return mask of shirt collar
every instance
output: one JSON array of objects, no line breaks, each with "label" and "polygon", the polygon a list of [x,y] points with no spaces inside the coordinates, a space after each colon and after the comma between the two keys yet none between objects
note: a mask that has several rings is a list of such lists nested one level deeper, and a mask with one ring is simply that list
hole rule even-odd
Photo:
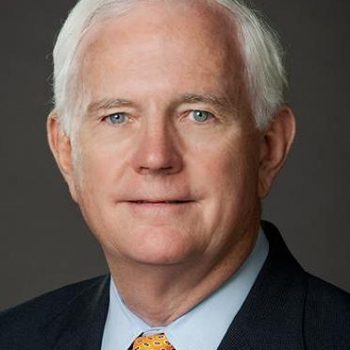
[{"label": "shirt collar", "polygon": [[169,340],[176,350],[191,350],[195,349],[208,350],[217,349],[231,323],[248,295],[251,288],[268,255],[268,242],[262,230],[260,230],[254,249],[241,267],[227,282],[211,295],[187,313],[166,327],[153,328],[129,310],[120,296],[112,278],[110,288],[110,303],[103,336],[102,350],[127,350],[137,336],[144,332],[165,333]]}]

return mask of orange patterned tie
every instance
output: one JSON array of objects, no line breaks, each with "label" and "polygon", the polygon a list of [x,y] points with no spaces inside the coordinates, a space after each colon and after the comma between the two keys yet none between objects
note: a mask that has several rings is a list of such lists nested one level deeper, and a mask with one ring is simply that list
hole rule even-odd
[{"label": "orange patterned tie", "polygon": [[153,335],[146,335],[138,337],[133,344],[132,350],[175,350],[173,346],[170,343],[167,338],[164,334],[157,334]]}]

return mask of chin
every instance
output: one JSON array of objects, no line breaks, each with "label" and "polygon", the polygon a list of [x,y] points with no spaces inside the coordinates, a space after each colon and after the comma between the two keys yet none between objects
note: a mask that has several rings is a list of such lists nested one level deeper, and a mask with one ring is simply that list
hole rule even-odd
[{"label": "chin", "polygon": [[132,232],[129,231],[128,240],[124,242],[124,246],[117,250],[123,255],[130,260],[143,264],[160,265],[165,265],[180,264],[185,262],[194,256],[198,254],[198,248],[193,237],[185,234],[181,231],[174,228],[157,227],[155,228],[145,228]]}]

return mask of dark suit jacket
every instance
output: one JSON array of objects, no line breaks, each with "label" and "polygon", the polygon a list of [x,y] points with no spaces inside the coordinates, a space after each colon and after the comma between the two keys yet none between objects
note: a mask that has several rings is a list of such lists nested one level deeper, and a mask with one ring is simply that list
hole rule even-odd
[{"label": "dark suit jacket", "polygon": [[[327,283],[306,273],[295,260],[289,252],[276,228],[266,222],[262,224],[270,244],[270,253],[254,285],[241,309],[233,321],[218,350],[278,349],[291,350],[307,349],[318,350],[350,350],[350,295]],[[109,290],[109,275],[62,288],[0,314],[0,350],[99,350],[108,308]]]}]

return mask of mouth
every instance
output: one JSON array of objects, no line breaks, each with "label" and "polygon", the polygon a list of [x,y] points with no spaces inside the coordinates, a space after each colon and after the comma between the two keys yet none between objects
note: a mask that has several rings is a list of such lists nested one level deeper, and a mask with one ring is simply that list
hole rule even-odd
[{"label": "mouth", "polygon": [[164,216],[168,219],[170,214],[171,217],[179,215],[184,215],[190,211],[192,206],[195,201],[187,199],[156,199],[145,199],[129,200],[125,202],[133,214],[139,217],[147,218],[148,221],[150,217],[151,219],[158,220]]},{"label": "mouth", "polygon": [[130,203],[139,204],[181,204],[193,202],[194,201],[188,200],[161,200],[151,201],[140,200],[136,201],[130,201]]},{"label": "mouth", "polygon": [[185,204],[193,202],[192,200],[136,200],[134,201],[130,201],[128,202],[132,204],[145,205],[178,205]]}]

